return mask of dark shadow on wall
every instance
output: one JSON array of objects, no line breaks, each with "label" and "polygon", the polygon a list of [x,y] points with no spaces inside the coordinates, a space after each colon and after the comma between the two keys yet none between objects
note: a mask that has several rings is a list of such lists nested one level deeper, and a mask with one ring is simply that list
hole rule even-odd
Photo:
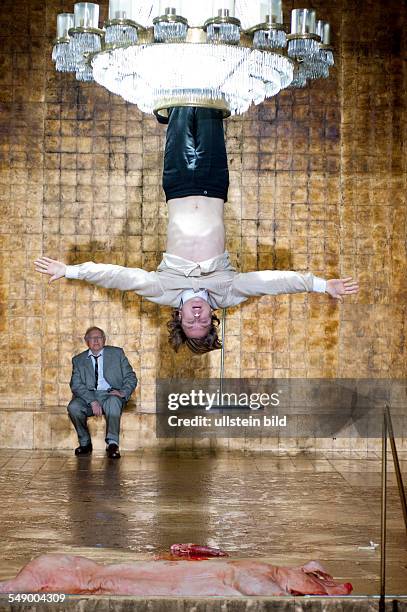
[{"label": "dark shadow on wall", "polygon": [[[66,261],[67,265],[74,265],[90,261],[96,263],[126,265],[123,261],[122,252],[119,247],[122,247],[122,243],[116,245],[114,241],[110,241],[108,248],[104,242],[95,240],[91,240],[87,245],[81,245],[79,250],[74,244],[69,249]],[[95,285],[96,289],[103,292],[109,292],[109,298],[113,301],[122,303],[124,309],[131,309],[133,306],[135,293],[131,291],[123,291],[115,289],[106,289]],[[161,260],[161,254],[156,252],[152,258],[153,253],[148,253],[148,263],[142,255],[138,264],[129,267],[139,267],[151,271],[157,268]],[[126,227],[123,227],[123,236],[127,236]],[[142,298],[137,296],[140,301]]]},{"label": "dark shadow on wall", "polygon": [[258,262],[258,270],[293,270],[293,257],[290,250],[282,248],[277,248],[270,246],[262,246],[260,253],[259,251],[257,256]]}]

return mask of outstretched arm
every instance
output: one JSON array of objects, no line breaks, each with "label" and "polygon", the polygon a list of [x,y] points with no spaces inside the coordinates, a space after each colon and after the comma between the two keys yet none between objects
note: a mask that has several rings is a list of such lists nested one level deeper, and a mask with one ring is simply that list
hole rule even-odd
[{"label": "outstretched arm", "polygon": [[121,266],[109,264],[97,264],[90,262],[71,266],[59,261],[43,256],[34,261],[35,270],[40,273],[50,276],[50,283],[63,277],[82,280],[107,288],[125,290],[132,290],[144,297],[149,298],[161,295],[162,291],[156,272],[148,272],[142,269],[136,268],[129,268]]},{"label": "outstretched arm", "polygon": [[359,289],[358,283],[350,277],[339,279],[332,279],[327,281],[317,277],[310,273],[304,274],[291,271],[278,271],[267,270],[254,272],[236,274],[231,287],[232,297],[242,300],[253,296],[274,295],[290,293],[311,292],[327,293],[335,299],[342,301],[344,295],[349,295],[357,293]]}]

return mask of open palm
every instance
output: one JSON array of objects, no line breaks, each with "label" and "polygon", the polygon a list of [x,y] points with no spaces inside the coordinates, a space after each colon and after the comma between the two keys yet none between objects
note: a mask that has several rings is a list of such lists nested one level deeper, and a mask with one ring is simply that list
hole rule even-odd
[{"label": "open palm", "polygon": [[341,279],[331,279],[327,281],[327,286],[326,291],[330,296],[339,301],[343,302],[343,296],[347,295],[356,294],[359,290],[359,286],[356,280],[355,282],[352,277],[348,277]]},{"label": "open palm", "polygon": [[65,276],[66,264],[63,263],[44,256],[43,256],[34,261],[34,265],[37,272],[51,276],[49,283]]}]

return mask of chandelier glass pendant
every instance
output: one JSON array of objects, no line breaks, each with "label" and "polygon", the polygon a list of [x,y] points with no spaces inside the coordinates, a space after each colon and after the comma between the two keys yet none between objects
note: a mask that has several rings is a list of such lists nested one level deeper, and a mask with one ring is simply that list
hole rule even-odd
[{"label": "chandelier glass pendant", "polygon": [[317,21],[315,11],[310,9],[296,9],[291,12],[291,29],[289,33],[283,23],[282,0],[162,0],[154,2],[142,0],[109,0],[109,19],[99,28],[99,4],[87,2],[74,4],[74,13],[62,13],[57,16],[57,36],[53,49],[52,57],[57,71],[74,72],[78,81],[95,81],[110,91],[135,104],[144,112],[165,115],[168,107],[183,105],[209,106],[221,109],[226,115],[246,112],[252,103],[257,104],[288,87],[304,87],[309,80],[329,77],[329,68],[334,64],[333,51],[330,45],[330,25],[323,21]]}]

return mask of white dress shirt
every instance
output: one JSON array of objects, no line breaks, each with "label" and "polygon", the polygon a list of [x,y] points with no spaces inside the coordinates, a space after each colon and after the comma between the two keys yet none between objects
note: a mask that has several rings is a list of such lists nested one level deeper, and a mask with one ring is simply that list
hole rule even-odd
[{"label": "white dress shirt", "polygon": [[[111,388],[111,386],[104,377],[103,372],[103,349],[99,352],[98,363],[98,381],[97,390],[107,390]],[[95,369],[95,359],[93,354],[89,348],[88,356],[93,366],[94,371]]]}]

